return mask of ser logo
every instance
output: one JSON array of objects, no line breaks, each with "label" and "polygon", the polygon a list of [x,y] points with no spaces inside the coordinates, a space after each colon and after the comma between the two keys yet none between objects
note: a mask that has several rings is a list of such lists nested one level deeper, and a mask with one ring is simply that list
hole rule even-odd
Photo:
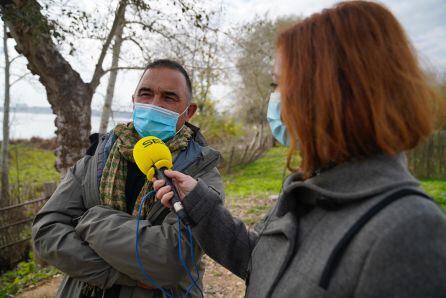
[{"label": "ser logo", "polygon": [[151,139],[144,141],[142,144],[144,148],[145,148],[151,145],[156,144],[164,144],[164,142],[162,140],[158,139]]}]

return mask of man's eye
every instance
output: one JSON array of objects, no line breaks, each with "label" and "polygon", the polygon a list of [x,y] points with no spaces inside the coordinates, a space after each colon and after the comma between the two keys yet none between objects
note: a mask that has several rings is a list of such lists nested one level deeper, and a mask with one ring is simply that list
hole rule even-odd
[{"label": "man's eye", "polygon": [[166,96],[165,99],[166,100],[170,102],[172,101],[176,101],[176,98],[172,96]]}]

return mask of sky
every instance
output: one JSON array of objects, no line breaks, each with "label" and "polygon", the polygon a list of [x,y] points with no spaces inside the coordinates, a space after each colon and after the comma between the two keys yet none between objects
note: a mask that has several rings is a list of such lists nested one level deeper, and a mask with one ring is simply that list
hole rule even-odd
[{"label": "sky", "polygon": [[[418,53],[423,67],[433,71],[446,74],[446,0],[387,0],[381,2],[393,12],[402,24]],[[331,6],[338,1],[324,0],[222,0],[221,4],[225,8],[222,22],[224,27],[229,28],[250,21],[257,15],[262,15],[266,14],[273,19],[279,16],[288,15],[299,15],[305,17],[324,8]],[[44,89],[38,81],[30,75],[24,80],[17,82],[11,89],[12,103],[20,103],[32,106],[49,106]],[[131,95],[135,88],[141,71],[129,71],[118,75],[115,93],[114,107],[131,111]],[[94,59],[90,54],[88,58],[88,51],[84,51],[80,56],[68,58],[76,70],[80,72],[85,81],[90,81]],[[223,109],[230,105],[231,99],[228,90],[229,86],[219,84],[212,88],[213,99],[219,102],[218,107]],[[102,105],[108,77],[103,77],[92,104],[93,108],[99,109]],[[13,65],[12,73],[21,74],[25,71],[25,59],[18,59]],[[0,87],[3,92],[3,72],[0,72]],[[3,66],[3,58],[0,65]]]}]

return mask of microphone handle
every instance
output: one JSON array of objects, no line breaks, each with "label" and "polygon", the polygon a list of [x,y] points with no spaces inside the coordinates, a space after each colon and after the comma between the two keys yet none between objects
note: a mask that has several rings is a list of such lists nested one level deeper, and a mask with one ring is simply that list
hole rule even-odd
[{"label": "microphone handle", "polygon": [[174,194],[172,200],[171,200],[173,208],[174,211],[185,224],[189,224],[189,222],[188,218],[181,201],[177,190],[171,178],[167,177],[164,173],[164,171],[168,169],[165,167],[160,168],[162,169],[156,169],[155,167],[155,175],[158,180],[163,180],[167,183],[165,184],[170,186]]}]

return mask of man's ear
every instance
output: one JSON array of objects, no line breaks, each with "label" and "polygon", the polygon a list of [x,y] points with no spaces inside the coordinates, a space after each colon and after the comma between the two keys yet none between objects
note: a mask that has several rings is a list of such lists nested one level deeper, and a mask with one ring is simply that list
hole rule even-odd
[{"label": "man's ear", "polygon": [[193,103],[192,102],[189,106],[188,110],[186,114],[187,115],[186,117],[186,121],[189,121],[195,113],[196,112],[198,108],[197,104]]}]

